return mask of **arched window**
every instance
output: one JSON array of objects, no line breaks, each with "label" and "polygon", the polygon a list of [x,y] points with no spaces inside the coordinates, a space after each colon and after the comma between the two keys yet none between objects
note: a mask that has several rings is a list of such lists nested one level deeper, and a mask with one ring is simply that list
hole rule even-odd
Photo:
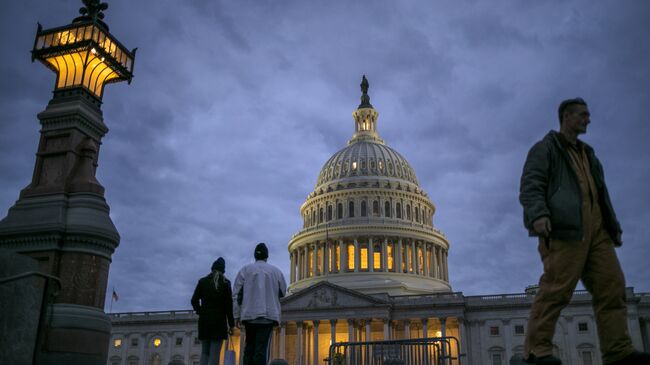
[{"label": "arched window", "polygon": [[323,221],[323,208],[319,208],[319,218],[318,223],[322,223]]},{"label": "arched window", "polygon": [[365,200],[363,201],[361,201],[361,216],[363,217],[367,216],[367,204]]},{"label": "arched window", "polygon": [[420,222],[419,215],[420,217],[419,212],[419,207],[415,207],[415,221],[419,223]]},{"label": "arched window", "polygon": [[374,200],[373,203],[373,215],[375,216],[379,216],[379,202],[376,200]]},{"label": "arched window", "polygon": [[338,203],[337,206],[337,219],[342,219],[343,217],[343,207],[342,203]]},{"label": "arched window", "polygon": [[315,210],[312,210],[312,216],[311,223],[312,225],[316,224],[316,214]]},{"label": "arched window", "polygon": [[333,216],[332,205],[328,205],[327,208],[327,221],[328,221],[332,220]]},{"label": "arched window", "polygon": [[385,202],[384,215],[387,217],[391,217],[391,209],[390,202],[388,201]]},{"label": "arched window", "polygon": [[396,203],[396,218],[401,219],[402,217],[401,205],[400,203]]},{"label": "arched window", "polygon": [[406,207],[406,218],[407,220],[411,220],[411,209],[410,204],[407,204]]},{"label": "arched window", "polygon": [[354,202],[352,201],[350,201],[348,205],[349,211],[348,215],[351,219],[352,218],[355,216],[354,209]]}]

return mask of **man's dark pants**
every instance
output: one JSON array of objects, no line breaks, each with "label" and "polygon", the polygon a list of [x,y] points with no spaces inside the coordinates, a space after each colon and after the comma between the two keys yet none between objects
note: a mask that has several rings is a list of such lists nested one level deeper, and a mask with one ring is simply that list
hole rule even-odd
[{"label": "man's dark pants", "polygon": [[243,365],[266,365],[267,361],[267,355],[270,338],[274,325],[271,323],[267,324],[249,323],[245,323],[245,348],[244,352]]}]

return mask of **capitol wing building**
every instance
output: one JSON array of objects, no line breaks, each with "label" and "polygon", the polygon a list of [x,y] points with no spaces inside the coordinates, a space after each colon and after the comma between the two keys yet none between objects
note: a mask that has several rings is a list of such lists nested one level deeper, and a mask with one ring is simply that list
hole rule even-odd
[{"label": "capitol wing building", "polygon": [[[460,350],[452,349],[451,357],[473,365],[505,365],[522,355],[527,318],[536,287],[528,288],[525,293],[482,296],[468,296],[452,291],[449,282],[447,260],[450,245],[444,234],[433,225],[435,206],[418,182],[414,170],[405,158],[383,141],[377,130],[379,114],[370,103],[365,75],[361,85],[362,92],[361,103],[353,113],[354,133],[344,148],[335,153],[322,167],[314,189],[300,208],[304,226],[291,239],[288,245],[291,265],[289,295],[282,300],[282,322],[275,330],[270,348],[272,358],[283,358],[293,365],[323,365],[331,343],[452,336],[459,339]],[[191,311],[120,313],[111,315],[113,326],[108,365],[150,365],[185,364],[198,365],[201,346],[197,338],[197,316]],[[578,291],[560,317],[554,339],[556,355],[566,364],[582,365],[602,364],[589,293]],[[628,287],[628,324],[635,347],[648,351],[650,347],[650,293],[636,293]],[[234,348],[240,356],[243,335],[236,332]]]}]

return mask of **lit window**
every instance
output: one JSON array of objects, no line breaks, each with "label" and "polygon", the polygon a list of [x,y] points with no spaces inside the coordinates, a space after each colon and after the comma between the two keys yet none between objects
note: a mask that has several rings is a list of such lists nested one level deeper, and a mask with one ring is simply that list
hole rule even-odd
[{"label": "lit window", "polygon": [[348,254],[348,269],[350,270],[354,270],[355,268],[355,249],[353,244],[348,244],[347,248]]},{"label": "lit window", "polygon": [[154,338],[153,340],[153,344],[156,348],[160,346],[162,342],[160,338]]},{"label": "lit window", "polygon": [[122,339],[115,339],[113,344],[115,348],[120,348],[122,344]]},{"label": "lit window", "polygon": [[393,270],[393,245],[389,243],[387,246],[387,260],[388,270]]},{"label": "lit window", "polygon": [[318,273],[322,273],[322,267],[321,263],[322,259],[322,250],[319,248],[318,247],[316,253],[317,267]]},{"label": "lit window", "polygon": [[424,272],[424,257],[423,252],[421,247],[418,247],[417,249],[418,261],[418,270],[419,274],[423,274]]},{"label": "lit window", "polygon": [[498,326],[490,326],[489,331],[491,336],[499,336],[500,331]]},{"label": "lit window", "polygon": [[369,269],[368,268],[368,248],[366,247],[361,247],[360,250],[360,269],[365,270]]},{"label": "lit window", "polygon": [[335,254],[335,258],[334,263],[335,261],[335,267],[336,271],[339,271],[340,269],[340,263],[339,259],[340,255],[340,246],[338,243],[336,246]]},{"label": "lit window", "polygon": [[587,332],[588,330],[588,323],[586,322],[579,322],[578,325],[578,331],[581,332]]},{"label": "lit window", "polygon": [[381,266],[382,262],[381,253],[381,248],[379,245],[375,245],[373,251],[373,268],[376,270],[381,270],[382,268]]},{"label": "lit window", "polygon": [[312,250],[309,251],[308,264],[308,277],[314,276],[313,275],[313,257],[314,251]]},{"label": "lit window", "polygon": [[356,170],[357,166],[357,162],[355,161],[353,161],[352,164],[352,169],[355,170]]},{"label": "lit window", "polygon": [[383,171],[383,162],[384,161],[380,160],[378,162],[379,169]]}]

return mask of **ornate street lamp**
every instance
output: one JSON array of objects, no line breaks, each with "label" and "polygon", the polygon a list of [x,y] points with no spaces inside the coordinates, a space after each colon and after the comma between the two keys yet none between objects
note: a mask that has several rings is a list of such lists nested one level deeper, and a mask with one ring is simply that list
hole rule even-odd
[{"label": "ornate street lamp", "polygon": [[[101,107],[105,84],[132,80],[135,50],[130,51],[109,33],[109,28],[102,20],[108,6],[98,0],[84,0],[81,15],[65,26],[44,30],[39,23],[32,53],[32,60],[39,60],[57,74],[53,96],[44,110],[38,115],[41,125],[40,138],[32,180],[21,192],[18,200],[0,223],[0,252],[12,252],[0,257],[0,267],[8,268],[3,274],[19,278],[37,275],[49,278],[45,285],[33,287],[25,280],[12,279],[16,295],[0,297],[0,304],[7,309],[3,315],[11,324],[2,327],[11,329],[10,333],[0,333],[0,337],[13,338],[14,333],[20,333],[22,344],[16,348],[34,349],[32,353],[18,350],[1,356],[8,363],[105,365],[107,360],[111,321],[104,311],[108,274],[112,256],[120,241],[120,236],[109,215],[109,207],[104,198],[104,188],[95,177],[101,142],[108,129],[104,123]],[[54,297],[51,289],[56,282],[60,284]]]},{"label": "ornate street lamp", "polygon": [[54,71],[57,75],[55,90],[63,90],[71,88],[82,87],[101,100],[105,84],[127,80],[130,84],[133,74],[133,70],[135,55],[137,48],[130,51],[119,42],[114,36],[110,34],[108,26],[102,21],[104,17],[103,10],[107,9],[108,5],[97,0],[83,0],[85,6],[80,9],[82,16],[75,18],[71,24],[60,27],[43,30],[39,22],[32,55],[32,61],[37,59]]}]

